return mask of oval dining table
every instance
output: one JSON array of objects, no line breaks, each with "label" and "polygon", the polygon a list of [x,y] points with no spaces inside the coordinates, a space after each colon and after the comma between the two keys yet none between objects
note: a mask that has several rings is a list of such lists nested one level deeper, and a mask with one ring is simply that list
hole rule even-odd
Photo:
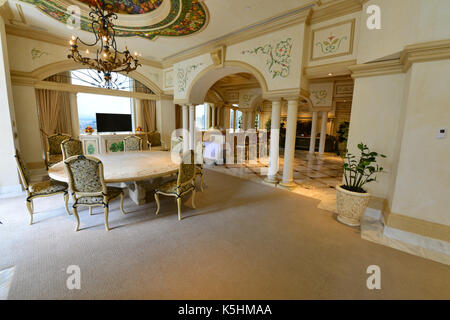
[{"label": "oval dining table", "polygon": [[[91,155],[102,161],[104,168],[104,178],[106,183],[126,183],[130,191],[130,198],[139,205],[145,203],[145,187],[141,187],[143,182],[170,175],[178,172],[179,164],[173,161],[171,157],[171,152],[167,151],[137,151],[133,152],[122,152]],[[61,161],[49,168],[48,173],[52,179],[64,182],[68,182],[64,167],[64,163]]]}]

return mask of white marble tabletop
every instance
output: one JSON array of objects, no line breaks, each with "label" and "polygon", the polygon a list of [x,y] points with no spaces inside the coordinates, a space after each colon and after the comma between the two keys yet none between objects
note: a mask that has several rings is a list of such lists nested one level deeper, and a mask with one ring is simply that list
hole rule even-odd
[{"label": "white marble tabletop", "polygon": [[[166,151],[140,151],[136,152],[125,152],[94,155],[97,158],[102,161],[104,168],[105,183],[111,183],[146,180],[163,176],[177,172],[180,165],[172,161],[170,152]],[[67,177],[64,170],[64,165],[62,161],[49,168],[48,172],[50,177],[55,180],[67,182]]]}]

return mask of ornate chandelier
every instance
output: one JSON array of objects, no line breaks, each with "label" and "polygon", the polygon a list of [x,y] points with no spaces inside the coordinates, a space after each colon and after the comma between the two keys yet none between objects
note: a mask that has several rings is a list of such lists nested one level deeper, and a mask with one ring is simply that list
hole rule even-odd
[{"label": "ornate chandelier", "polygon": [[[135,70],[140,66],[137,57],[142,56],[135,52],[134,56],[130,54],[129,50],[126,46],[124,51],[122,52],[117,49],[113,20],[117,19],[117,15],[113,11],[112,6],[106,4],[104,0],[95,0],[95,5],[93,8],[90,4],[91,11],[89,14],[91,21],[92,31],[95,36],[95,42],[91,44],[84,43],[79,37],[72,36],[70,43],[71,46],[68,58],[97,71],[98,73],[102,73],[106,83],[106,87],[110,87],[112,76],[112,72],[123,72],[128,73]],[[84,57],[77,48],[79,42],[88,47],[97,47],[95,58],[89,58],[89,50],[86,50]]]}]

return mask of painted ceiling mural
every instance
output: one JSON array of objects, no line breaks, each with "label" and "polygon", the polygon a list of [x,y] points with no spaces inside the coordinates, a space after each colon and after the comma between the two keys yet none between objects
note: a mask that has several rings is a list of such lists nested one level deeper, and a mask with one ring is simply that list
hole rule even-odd
[{"label": "painted ceiling mural", "polygon": [[[155,10],[165,1],[170,1],[171,7],[168,15],[158,23],[152,25],[135,27],[134,26],[115,25],[116,36],[128,37],[137,36],[149,39],[154,39],[160,36],[171,37],[186,36],[202,30],[207,25],[209,17],[206,5],[196,0],[105,0],[111,3],[118,14],[141,14],[150,12]],[[67,6],[61,5],[61,1],[49,0],[20,0],[20,1],[32,4],[48,15],[65,24],[71,17],[67,11]],[[88,16],[81,15],[80,26],[82,30],[91,32],[91,24]],[[87,5],[92,0],[79,0]]]},{"label": "painted ceiling mural", "polygon": [[[162,4],[163,0],[105,0],[106,3],[112,7],[114,12],[121,14],[142,14],[150,12],[158,8]],[[88,5],[95,5],[95,0],[78,0]]]}]

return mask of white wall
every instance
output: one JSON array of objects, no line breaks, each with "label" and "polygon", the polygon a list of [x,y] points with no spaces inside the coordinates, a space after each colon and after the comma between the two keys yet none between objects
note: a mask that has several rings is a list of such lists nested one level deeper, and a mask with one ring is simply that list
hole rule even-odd
[{"label": "white wall", "polygon": [[367,185],[367,190],[375,196],[385,198],[389,197],[389,187],[395,177],[391,175],[395,165],[395,153],[398,147],[398,143],[396,139],[401,121],[401,117],[405,79],[405,74],[390,75],[366,78],[359,78],[355,80],[355,85],[350,124],[350,131],[348,143],[349,152],[358,155],[357,144],[363,142],[372,150],[386,155],[388,158],[380,160],[380,164],[385,168],[387,174],[379,174],[378,181]]},{"label": "white wall", "polygon": [[16,162],[14,158],[14,152],[15,148],[18,144],[16,133],[15,122],[14,106],[11,87],[11,81],[9,71],[8,49],[7,48],[6,35],[4,22],[2,17],[0,15],[0,130],[2,138],[2,142],[0,145],[0,193],[7,193],[20,191],[19,178],[18,178]]},{"label": "white wall", "polygon": [[393,198],[391,211],[416,218],[438,223],[450,226],[450,135],[445,139],[437,139],[436,136],[439,128],[446,128],[450,131],[450,60],[414,64],[411,71],[411,83],[409,91],[402,142],[400,153],[397,176]]}]

